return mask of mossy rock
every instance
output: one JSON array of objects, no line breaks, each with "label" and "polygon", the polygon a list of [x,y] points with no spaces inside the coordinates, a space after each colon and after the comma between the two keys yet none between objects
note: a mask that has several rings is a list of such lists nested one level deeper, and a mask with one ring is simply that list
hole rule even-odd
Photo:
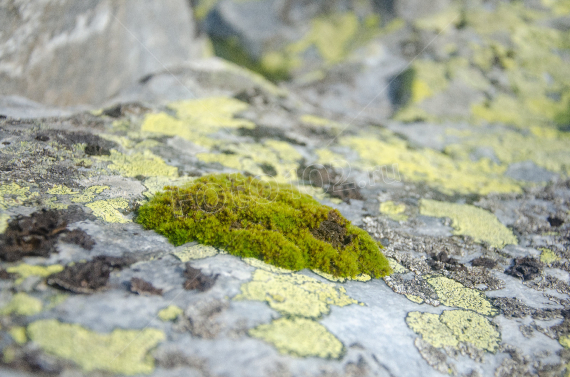
[{"label": "mossy rock", "polygon": [[270,183],[237,174],[222,174],[202,177],[183,187],[167,187],[138,209],[137,221],[148,229],[153,229],[167,237],[173,244],[178,245],[194,241],[223,248],[233,255],[257,258],[267,263],[293,270],[306,268],[317,269],[336,276],[354,276],[364,273],[377,277],[386,276],[392,272],[388,262],[380,250],[381,246],[363,230],[353,225],[336,210],[320,204],[311,197],[285,185]]}]

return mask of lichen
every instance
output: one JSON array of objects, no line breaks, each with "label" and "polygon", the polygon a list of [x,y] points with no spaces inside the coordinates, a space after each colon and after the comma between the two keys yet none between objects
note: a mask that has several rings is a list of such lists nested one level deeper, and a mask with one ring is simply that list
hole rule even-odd
[{"label": "lichen", "polygon": [[194,245],[192,246],[186,247],[180,250],[177,250],[172,253],[175,256],[181,261],[185,263],[191,260],[197,259],[201,259],[213,256],[219,254],[220,252],[219,250],[211,246],[201,245]]},{"label": "lichen", "polygon": [[425,276],[425,279],[434,289],[439,297],[439,301],[444,305],[452,307],[456,307],[471,310],[481,314],[490,316],[497,315],[499,312],[489,301],[485,296],[484,293],[476,289],[468,288],[456,281],[440,275]]},{"label": "lichen", "polygon": [[114,223],[125,223],[130,222],[119,211],[119,209],[124,209],[128,208],[129,204],[127,200],[120,198],[115,198],[113,199],[99,200],[85,205],[92,210],[95,216],[96,216],[107,222]]},{"label": "lichen", "polygon": [[63,323],[53,319],[35,321],[28,326],[28,334],[31,340],[46,352],[65,359],[71,360],[77,364],[86,372],[97,370],[126,375],[149,374],[154,370],[154,360],[146,353],[166,338],[164,333],[158,329],[146,328],[142,330],[127,330],[117,329],[108,334],[102,334],[86,329],[80,325]]},{"label": "lichen", "polygon": [[24,292],[18,292],[13,295],[11,301],[5,306],[0,309],[0,315],[6,315],[13,314],[17,315],[28,316],[36,314],[42,311],[43,304],[41,300],[30,296]]},{"label": "lichen", "polygon": [[301,316],[308,318],[318,318],[329,313],[331,304],[341,307],[358,303],[357,301],[347,296],[343,287],[338,287],[333,284],[320,282],[316,279],[300,274],[278,274],[259,269],[254,272],[252,280],[242,285],[240,294],[233,299],[238,300],[246,300],[265,301],[274,309],[285,315]]},{"label": "lichen", "polygon": [[388,275],[391,271],[388,262],[381,252],[377,243],[365,232],[342,217],[338,211],[326,206],[286,185],[270,183],[238,174],[232,175],[221,174],[202,177],[183,187],[166,187],[165,191],[156,195],[139,209],[136,221],[148,229],[154,229],[165,236],[176,246],[192,241],[221,248],[237,256],[258,258],[267,263],[293,270],[308,268],[317,269],[336,276],[354,276],[364,273],[377,277]]},{"label": "lichen", "polygon": [[27,342],[27,338],[26,331],[25,327],[19,326],[15,326],[11,328],[8,332],[12,338],[17,344],[21,345]]},{"label": "lichen", "polygon": [[69,195],[76,194],[79,192],[74,191],[68,187],[64,185],[55,185],[47,191],[48,194],[57,195]]},{"label": "lichen", "polygon": [[384,166],[386,175],[381,176],[386,180],[393,180],[397,181],[402,178],[410,181],[423,182],[447,194],[463,194],[476,193],[484,195],[494,192],[498,193],[521,192],[521,184],[503,175],[507,167],[496,165],[488,159],[473,161],[469,159],[458,160],[438,151],[430,149],[412,149],[405,141],[398,138],[393,133],[385,132],[380,135],[360,135],[356,137],[348,137],[340,140],[341,144],[346,145],[357,151],[361,159],[353,165],[364,170],[374,170]]},{"label": "lichen", "polygon": [[32,276],[46,277],[52,274],[62,271],[65,268],[61,265],[57,264],[45,266],[31,265],[25,263],[15,266],[8,267],[6,270],[10,273],[15,273],[19,275],[19,278],[14,283],[19,284],[24,281],[27,277]]},{"label": "lichen", "polygon": [[158,312],[157,316],[163,321],[172,321],[176,319],[181,315],[183,314],[183,310],[179,307],[175,305],[169,305],[168,307],[163,309]]},{"label": "lichen", "polygon": [[280,318],[268,324],[261,325],[249,331],[249,335],[266,341],[274,345],[280,353],[302,357],[308,357],[312,356],[316,357],[336,359],[343,355],[343,346],[341,342],[322,325],[314,321],[303,318]]},{"label": "lichen", "polygon": [[540,251],[541,249],[540,261],[548,265],[555,262],[561,259],[559,256],[550,249],[546,248],[541,248]]},{"label": "lichen", "polygon": [[96,196],[102,192],[107,189],[109,189],[109,186],[101,186],[95,185],[97,186],[91,186],[87,188],[81,193],[72,197],[71,201],[77,203],[86,203],[92,201]]},{"label": "lichen", "polygon": [[140,176],[151,177],[155,176],[178,177],[178,169],[166,164],[163,159],[146,150],[140,153],[138,152],[131,155],[123,154],[115,150],[111,150],[111,156],[100,156],[98,158],[104,161],[110,161],[108,168],[126,177],[135,177]]},{"label": "lichen", "polygon": [[391,218],[396,221],[403,221],[407,220],[407,216],[403,214],[406,208],[405,204],[397,204],[392,201],[381,202],[379,209],[381,213],[387,215]]},{"label": "lichen", "polygon": [[451,218],[455,234],[470,236],[477,242],[485,242],[496,248],[501,248],[508,244],[518,244],[517,239],[511,231],[501,223],[492,213],[477,207],[470,205],[436,201],[422,198],[420,208],[420,213],[426,216]]},{"label": "lichen", "polygon": [[445,311],[440,315],[430,313],[410,312],[406,318],[407,325],[414,331],[423,337],[421,338],[437,348],[449,347],[458,349],[460,343],[468,343],[479,349],[494,353],[498,348],[500,340],[500,334],[490,321],[486,318],[470,311],[462,310],[454,310],[450,311]]},{"label": "lichen", "polygon": [[223,128],[237,128],[241,127],[252,128],[256,125],[247,120],[234,118],[235,114],[248,108],[247,104],[232,98],[224,97],[213,97],[194,100],[189,100],[174,102],[168,105],[176,114],[176,118],[163,112],[148,114],[145,118],[141,128],[143,131],[173,136],[179,136],[199,145],[207,147],[213,145],[213,141],[208,136]]}]

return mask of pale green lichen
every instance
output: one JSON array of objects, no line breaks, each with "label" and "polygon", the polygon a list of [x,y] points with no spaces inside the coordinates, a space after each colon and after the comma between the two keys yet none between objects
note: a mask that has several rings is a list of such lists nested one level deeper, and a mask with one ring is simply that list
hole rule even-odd
[{"label": "pale green lichen", "polygon": [[374,173],[375,179],[396,180],[404,179],[418,182],[425,182],[445,193],[452,195],[456,193],[464,194],[475,193],[486,195],[493,192],[501,193],[516,192],[521,192],[520,184],[504,176],[507,167],[496,165],[488,159],[482,159],[478,161],[464,160],[457,160],[436,150],[428,149],[411,149],[407,143],[388,131],[384,131],[379,135],[361,135],[357,137],[348,137],[340,140],[342,145],[347,145],[359,153],[361,159],[354,165],[364,170],[372,171],[381,167],[389,167],[381,172]]},{"label": "pale green lichen", "polygon": [[436,201],[427,199],[421,199],[420,212],[422,215],[436,217],[449,217],[452,221],[452,225],[455,229],[454,233],[460,235],[465,235],[473,238],[477,242],[485,242],[494,247],[501,248],[508,244],[518,244],[517,239],[509,229],[499,222],[495,215],[483,209],[470,205]]},{"label": "pale green lichen", "polygon": [[347,281],[357,281],[364,282],[368,281],[372,279],[370,275],[366,274],[361,274],[354,277],[336,277],[331,274],[326,273],[322,271],[314,269],[313,272],[318,275],[330,281],[343,283]]},{"label": "pale green lichen", "polygon": [[10,215],[6,213],[0,213],[0,234],[3,234],[6,230],[8,226],[9,218],[10,220]]},{"label": "pale green lichen", "polygon": [[52,274],[62,271],[65,268],[61,265],[57,264],[45,266],[31,265],[23,263],[16,266],[7,267],[6,271],[10,273],[14,273],[19,275],[18,279],[14,283],[19,284],[24,281],[27,277],[32,276],[46,277]]},{"label": "pale green lichen", "polygon": [[198,145],[209,147],[216,143],[208,136],[223,128],[252,128],[256,126],[248,120],[235,118],[234,115],[249,108],[247,104],[232,98],[224,97],[203,98],[204,99],[180,101],[169,104],[169,107],[176,112],[176,117],[163,113],[155,113],[147,115],[141,127],[142,131],[156,133],[173,136],[179,136],[192,142]]},{"label": "pale green lichen", "polygon": [[127,223],[130,221],[124,217],[118,209],[125,209],[129,207],[129,204],[127,200],[120,198],[113,198],[115,199],[99,200],[85,205],[93,211],[94,215],[98,217],[107,222],[114,223]]},{"label": "pale green lichen", "polygon": [[141,176],[148,177],[155,176],[178,177],[178,169],[166,164],[163,159],[146,150],[141,153],[135,153],[131,155],[123,154],[115,150],[111,150],[111,155],[98,157],[100,159],[104,161],[110,161],[111,163],[108,168],[126,177],[134,177]]},{"label": "pale green lichen", "polygon": [[197,259],[201,259],[209,257],[214,256],[221,253],[218,249],[212,246],[198,244],[193,246],[185,247],[180,250],[177,250],[172,253],[175,256],[181,261],[185,263],[191,260]]},{"label": "pale green lichen", "polygon": [[261,325],[249,331],[249,335],[266,341],[274,345],[280,353],[302,357],[310,357],[310,356],[335,359],[341,357],[343,353],[343,346],[341,342],[322,325],[314,321],[303,318],[280,318],[268,324]]},{"label": "pale green lichen", "polygon": [[420,304],[424,303],[424,301],[421,297],[414,295],[409,294],[405,294],[406,298],[410,299],[409,300],[418,304]]},{"label": "pale green lichen", "polygon": [[404,204],[398,204],[391,201],[381,202],[379,209],[381,213],[387,215],[391,218],[396,221],[407,221],[408,216],[404,215],[406,207]]},{"label": "pale green lichen", "polygon": [[101,186],[95,185],[97,186],[91,186],[87,188],[81,193],[72,197],[71,201],[77,203],[86,203],[92,201],[96,196],[104,191],[104,190],[109,189],[109,186]]},{"label": "pale green lichen", "polygon": [[406,321],[409,327],[431,345],[438,348],[449,347],[457,349],[460,343],[468,343],[479,349],[494,353],[498,348],[500,341],[500,334],[494,325],[486,318],[470,311],[462,310],[454,310],[452,311],[445,311],[440,315],[428,313],[414,312],[409,312]]},{"label": "pale green lichen", "polygon": [[410,271],[394,259],[389,257],[387,258],[390,265],[390,266],[394,272],[399,274],[402,273],[406,273]]},{"label": "pale green lichen", "polygon": [[86,372],[100,370],[118,374],[130,375],[151,373],[154,369],[154,361],[151,356],[146,353],[166,338],[164,333],[158,329],[146,328],[142,330],[127,330],[117,329],[110,333],[104,334],[91,331],[79,325],[62,323],[54,319],[34,321],[28,327],[28,334],[31,340],[46,352],[65,359],[71,360],[77,364]]},{"label": "pale green lichen", "polygon": [[548,265],[555,262],[560,260],[561,258],[555,253],[550,249],[546,248],[540,248],[541,252],[540,258],[541,262],[542,262]]},{"label": "pale green lichen", "polygon": [[329,313],[331,304],[341,307],[359,303],[347,295],[345,289],[332,284],[321,282],[313,278],[298,274],[277,274],[259,269],[254,272],[252,281],[241,285],[241,294],[233,299],[238,300],[247,300],[264,301],[268,303],[270,307],[285,315],[300,316],[310,318],[317,318]]},{"label": "pale green lichen", "polygon": [[43,305],[42,301],[36,298],[30,296],[24,292],[18,292],[12,296],[11,301],[5,306],[0,309],[0,315],[6,315],[13,314],[17,315],[28,316],[36,314],[41,312]]},{"label": "pale green lichen", "polygon": [[57,195],[71,195],[79,193],[76,191],[74,191],[70,188],[64,185],[55,185],[47,191],[48,194]]},{"label": "pale green lichen", "polygon": [[17,326],[15,326],[11,328],[8,332],[12,338],[17,344],[21,345],[26,343],[27,342],[27,338],[26,331],[25,327]]},{"label": "pale green lichen", "polygon": [[0,210],[4,210],[13,207],[21,205],[27,200],[38,195],[37,193],[30,193],[30,187],[22,187],[15,183],[10,183],[8,184],[0,185]]},{"label": "pale green lichen", "polygon": [[169,305],[168,307],[163,309],[158,312],[157,316],[163,321],[173,321],[183,314],[184,311],[179,307],[175,305]]},{"label": "pale green lichen", "polygon": [[437,294],[441,303],[446,306],[455,307],[471,310],[484,315],[491,316],[497,315],[499,312],[489,301],[485,296],[484,293],[476,289],[467,288],[460,283],[456,281],[440,275],[425,276],[425,280],[433,287]]}]

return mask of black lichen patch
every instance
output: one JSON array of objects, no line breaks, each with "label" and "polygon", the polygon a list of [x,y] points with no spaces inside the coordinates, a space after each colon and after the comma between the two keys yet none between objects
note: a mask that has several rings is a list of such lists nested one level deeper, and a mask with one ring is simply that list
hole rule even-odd
[{"label": "black lichen patch", "polygon": [[274,166],[270,164],[266,163],[259,164],[259,166],[262,169],[263,173],[271,177],[273,177],[277,175],[277,172]]},{"label": "black lichen patch", "polygon": [[304,146],[305,144],[299,141],[294,139],[287,136],[283,130],[276,128],[265,126],[258,125],[254,128],[239,128],[237,133],[241,136],[248,136],[253,138],[257,142],[258,142],[264,139],[271,139],[275,140],[284,141],[288,143],[293,144]]},{"label": "black lichen patch", "polygon": [[19,274],[10,273],[5,270],[5,269],[0,268],[0,280],[11,280],[17,277],[18,275]]},{"label": "black lichen patch", "polygon": [[[223,248],[235,255],[260,259],[267,263],[293,270],[308,268],[316,269],[338,276],[354,276],[365,273],[378,277],[392,273],[388,262],[381,252],[378,244],[364,231],[343,218],[338,211],[321,204],[314,199],[285,185],[273,184],[239,174],[221,174],[201,177],[185,187],[165,187],[166,191],[159,193],[138,210],[137,221],[148,229],[154,229],[166,236],[177,246],[192,241]],[[341,237],[325,224],[321,230],[322,221],[331,221],[330,211],[335,223],[345,228]],[[323,240],[321,236],[330,237],[329,243]]]},{"label": "black lichen patch", "polygon": [[480,257],[473,259],[471,262],[472,266],[477,267],[483,267],[488,269],[492,269],[497,266],[498,262],[495,260],[490,258],[484,257]]},{"label": "black lichen patch", "polygon": [[434,270],[438,270],[457,271],[466,270],[466,267],[454,258],[449,256],[444,250],[436,254],[432,254],[430,258],[427,261],[428,265]]},{"label": "black lichen patch", "polygon": [[99,145],[99,144],[90,143],[86,145],[85,150],[85,154],[93,156],[111,155],[110,154],[110,150],[104,147]]},{"label": "black lichen patch", "polygon": [[528,306],[521,301],[517,298],[497,297],[499,298],[492,298],[491,300],[492,304],[500,309],[503,315],[507,318],[523,318],[534,313],[535,309]]},{"label": "black lichen patch", "polygon": [[63,242],[70,243],[78,245],[87,250],[92,250],[96,242],[86,233],[80,229],[75,229],[68,232],[60,239]]},{"label": "black lichen patch", "polygon": [[67,266],[64,270],[49,277],[47,281],[49,285],[64,289],[76,293],[81,293],[86,294],[95,292],[104,289],[107,285],[111,272],[115,269],[120,269],[133,263],[135,259],[129,258],[123,258],[103,256],[97,256],[94,260]]},{"label": "black lichen patch", "polygon": [[297,175],[299,179],[315,187],[320,187],[332,197],[340,199],[346,203],[350,204],[350,199],[361,200],[365,199],[360,192],[360,188],[352,181],[343,181],[343,174],[338,172],[336,169],[329,165],[322,165],[318,164],[314,165],[307,165],[304,159],[297,170]]},{"label": "black lichen patch", "polygon": [[564,220],[558,217],[554,216],[549,216],[547,219],[551,227],[558,227],[564,224]]},{"label": "black lichen patch", "polygon": [[183,285],[185,290],[192,290],[196,289],[201,292],[209,290],[215,283],[217,279],[218,275],[210,276],[204,275],[199,269],[193,268],[189,262],[186,265],[186,269],[184,273],[186,280]]},{"label": "black lichen patch", "polygon": [[66,221],[59,211],[55,210],[44,210],[34,213],[29,216],[20,216],[9,222],[7,229],[4,234],[0,235],[0,259],[10,262],[18,261],[25,257],[30,256],[48,257],[51,253],[55,251],[55,245],[58,235],[65,231],[67,225]]},{"label": "black lichen patch", "polygon": [[531,280],[540,275],[543,265],[540,261],[530,257],[525,257],[523,258],[516,258],[513,263],[505,272],[505,273],[515,277],[521,278],[524,281]]},{"label": "black lichen patch", "polygon": [[145,296],[156,295],[162,295],[162,289],[155,288],[152,284],[140,278],[134,277],[130,280],[130,291],[137,294]]}]

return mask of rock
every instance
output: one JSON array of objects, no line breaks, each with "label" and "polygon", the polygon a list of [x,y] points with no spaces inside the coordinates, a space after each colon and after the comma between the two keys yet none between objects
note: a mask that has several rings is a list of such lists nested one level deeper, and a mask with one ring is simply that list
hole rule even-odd
[{"label": "rock", "polygon": [[93,0],[79,3],[73,1],[20,3],[15,1],[7,1],[0,10],[0,18],[3,32],[0,36],[0,95],[19,95],[46,104],[65,106],[84,104],[99,105],[125,87],[153,72],[180,64],[199,55],[200,44],[195,41],[191,10],[184,0],[170,0],[158,3],[151,1],[127,1],[119,3],[106,0]]}]

